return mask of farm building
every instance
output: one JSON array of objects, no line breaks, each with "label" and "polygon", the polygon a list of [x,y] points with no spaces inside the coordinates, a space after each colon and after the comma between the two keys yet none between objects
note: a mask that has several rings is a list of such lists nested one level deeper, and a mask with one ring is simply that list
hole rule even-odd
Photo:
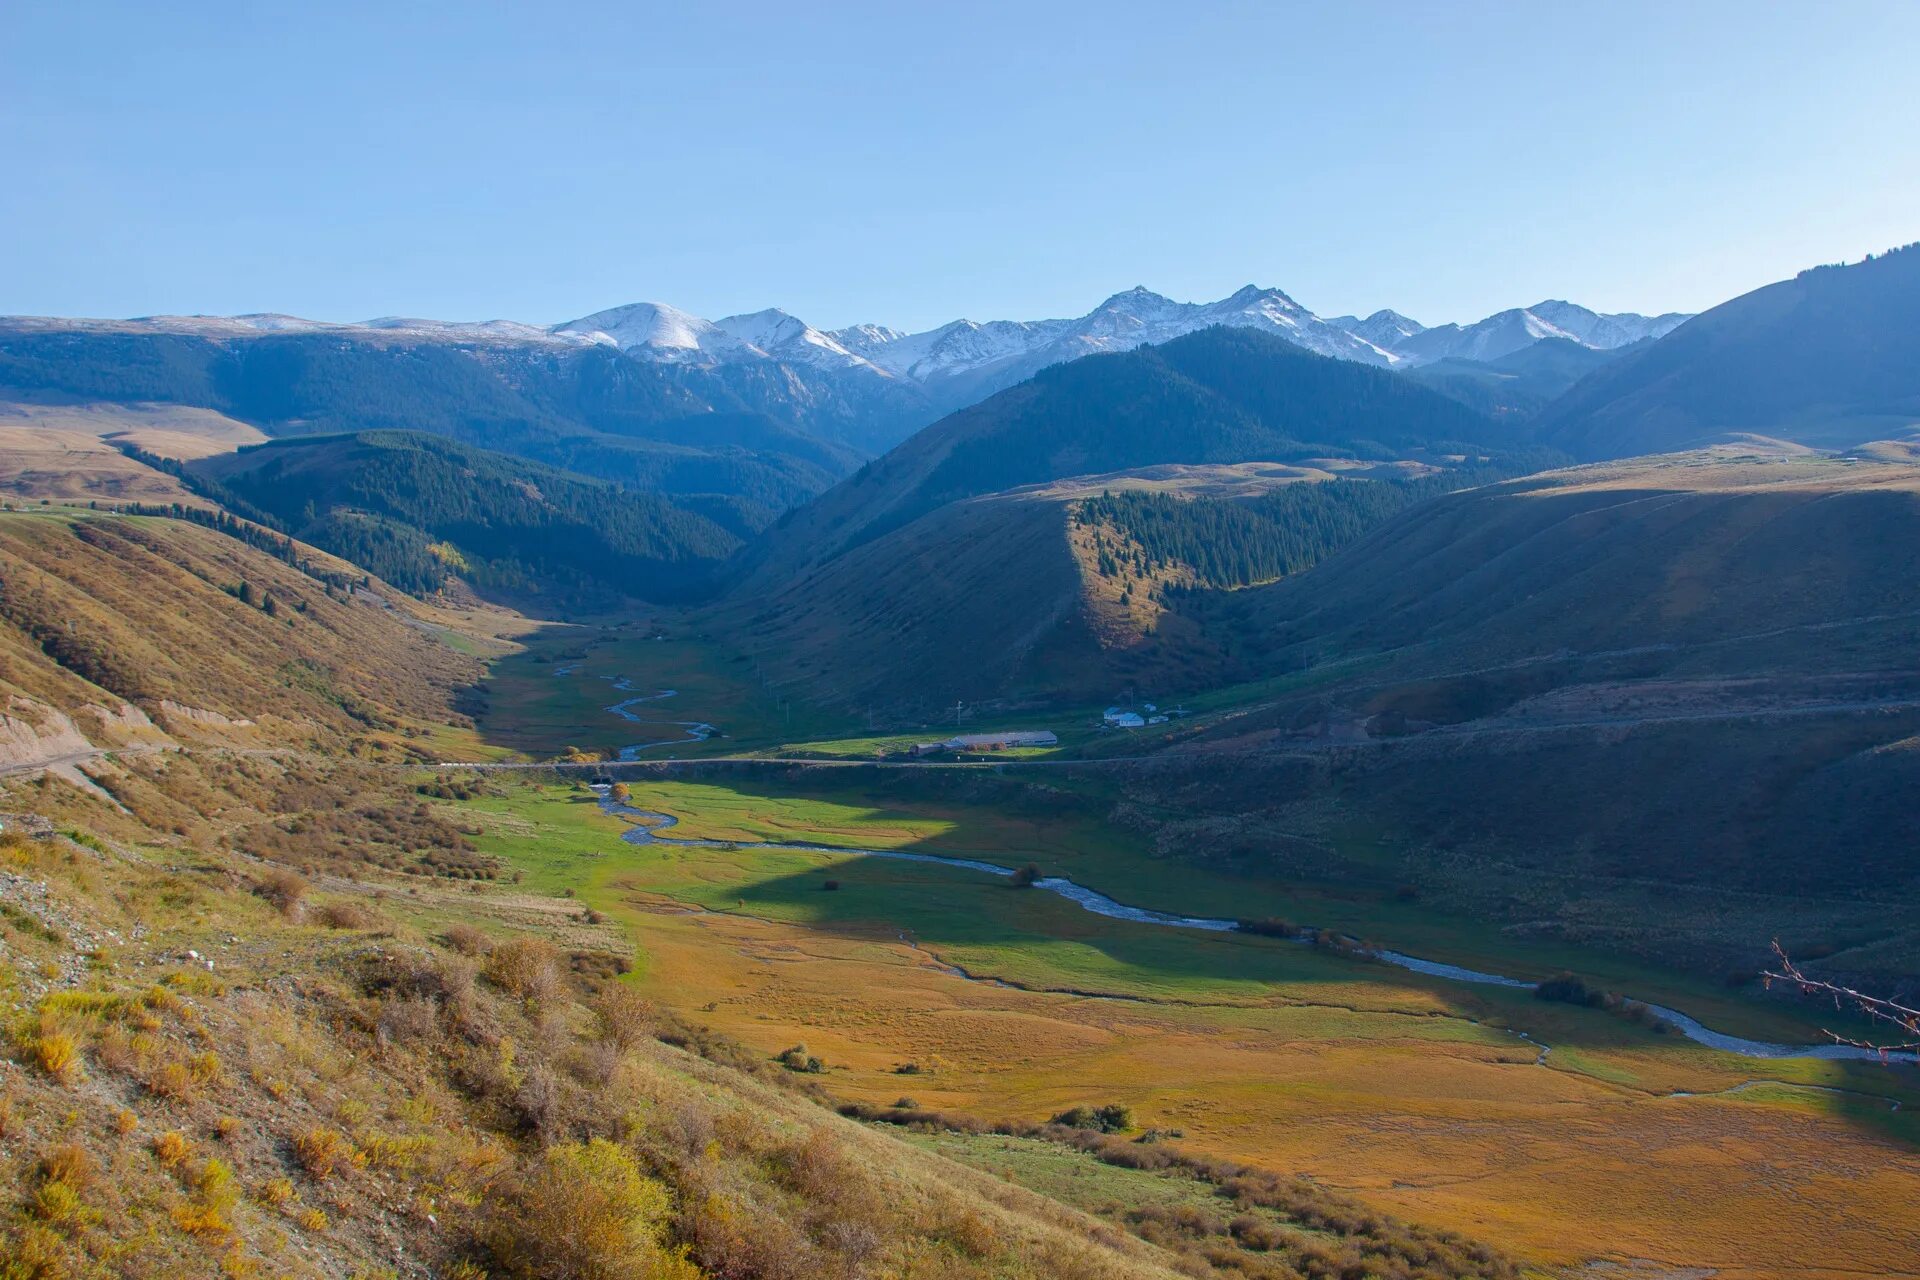
[{"label": "farm building", "polygon": [[1058,744],[1058,737],[1052,731],[1008,731],[999,733],[980,733],[956,736],[943,744],[951,750],[997,750],[1020,747],[1039,747],[1054,746]]}]

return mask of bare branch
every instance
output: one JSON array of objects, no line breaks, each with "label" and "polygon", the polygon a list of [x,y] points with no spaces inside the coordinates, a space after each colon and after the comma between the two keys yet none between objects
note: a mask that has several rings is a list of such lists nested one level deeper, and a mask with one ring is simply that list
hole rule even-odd
[{"label": "bare branch", "polygon": [[1828,981],[1809,977],[1792,962],[1776,938],[1770,946],[1778,961],[1779,969],[1762,971],[1763,982],[1770,988],[1775,980],[1789,984],[1808,996],[1824,996],[1832,1000],[1837,1011],[1852,1009],[1872,1021],[1897,1027],[1905,1039],[1888,1041],[1855,1039],[1824,1028],[1823,1032],[1836,1043],[1878,1053],[1883,1059],[1893,1053],[1920,1052],[1920,1010]]}]

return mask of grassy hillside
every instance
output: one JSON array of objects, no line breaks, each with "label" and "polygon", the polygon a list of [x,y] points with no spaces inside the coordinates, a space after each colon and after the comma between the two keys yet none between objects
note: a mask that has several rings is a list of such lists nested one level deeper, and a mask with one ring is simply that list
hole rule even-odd
[{"label": "grassy hillside", "polygon": [[205,505],[173,476],[135,460],[105,440],[91,434],[38,427],[0,427],[0,493],[30,502],[45,499],[105,501],[113,503],[185,503]]},{"label": "grassy hillside", "polygon": [[1920,418],[1920,250],[1910,246],[1857,264],[1816,268],[1733,300],[1697,316],[1672,333],[1584,379],[1540,415],[1536,431],[1543,442],[1584,458],[1624,457],[1694,447],[1738,433],[1755,433],[1836,449],[1911,432]]},{"label": "grassy hillside", "polygon": [[1452,400],[1382,371],[1312,355],[1279,339],[1248,330],[1220,328],[1122,354],[1091,357],[1048,369],[1031,380],[937,423],[786,519],[762,539],[749,559],[751,587],[758,590],[907,524],[949,502],[1068,477],[1168,464],[1217,464],[1293,460],[1329,455],[1389,459],[1426,451],[1437,456],[1501,435],[1493,423]]},{"label": "grassy hillside", "polygon": [[73,403],[58,397],[48,404],[0,398],[0,427],[30,428],[81,434],[116,444],[125,442],[162,457],[191,460],[266,439],[259,429],[207,409],[152,403]]},{"label": "grassy hillside", "polygon": [[430,614],[370,591],[345,592],[337,583],[350,567],[308,550],[321,572],[319,578],[212,529],[182,520],[55,511],[0,516],[0,688],[64,716],[87,714],[132,725],[145,718],[193,733],[219,733],[244,721],[275,742],[338,741],[374,727],[448,718],[457,689],[478,676],[478,665],[435,636]]},{"label": "grassy hillside", "polygon": [[1352,466],[1322,458],[1319,465],[1171,465],[1078,478],[951,503],[812,568],[781,588],[742,592],[717,615],[716,625],[785,690],[840,710],[870,711],[894,721],[934,718],[957,702],[1010,701],[1059,706],[1114,699],[1131,686],[1168,698],[1189,696],[1230,678],[1229,635],[1208,633],[1193,618],[1208,594],[1298,573],[1395,514],[1452,490],[1514,474],[1528,464],[1499,462],[1447,467]]},{"label": "grassy hillside", "polygon": [[1535,342],[1489,362],[1450,357],[1407,371],[1406,375],[1492,418],[1505,422],[1522,422],[1530,418],[1588,374],[1616,360],[1634,348],[1598,350],[1568,340],[1555,338]]},{"label": "grassy hillside", "polygon": [[836,1116],[810,1099],[803,1080],[685,1025],[610,981],[624,963],[624,940],[565,900],[514,894],[419,893],[337,876],[311,888],[298,876],[221,857],[100,840],[6,836],[0,843],[9,878],[39,893],[9,907],[0,972],[16,1012],[0,1114],[0,1248],[10,1275],[603,1277],[851,1277],[864,1274],[1171,1279],[1180,1258],[1068,1208]]},{"label": "grassy hillside", "polygon": [[[549,831],[521,787],[409,768],[465,732],[455,705],[479,666],[465,651],[492,644],[409,600],[338,588],[222,531],[188,521],[52,511],[0,515],[0,671],[11,747],[56,728],[0,768],[0,1273],[29,1280],[82,1275],[554,1277],[768,1280],[897,1276],[1031,1280],[1515,1275],[1497,1249],[1389,1216],[1327,1186],[1034,1117],[1019,1126],[1028,1155],[1106,1170],[1113,1195],[1099,1206],[908,1142],[904,1128],[835,1115],[819,1074],[733,1040],[635,990],[636,937],[549,873],[616,840],[618,828],[576,788],[561,803],[583,825]],[[984,1126],[959,1116],[928,1127]]]},{"label": "grassy hillside", "polygon": [[363,432],[349,435],[289,438],[202,460],[189,471],[269,515],[295,535],[347,558],[408,591],[431,594],[456,578],[485,593],[562,600],[674,597],[694,590],[739,541],[706,517],[680,508],[658,494],[638,493],[515,458],[415,433]]},{"label": "grassy hillside", "polygon": [[1748,980],[1774,935],[1820,950],[1831,968],[1898,982],[1920,962],[1920,830],[1907,799],[1920,784],[1920,690],[1910,658],[1920,633],[1920,476],[1910,463],[1858,463],[1778,452],[1763,456],[1693,455],[1571,470],[1452,496],[1382,528],[1305,575],[1236,595],[1207,625],[1237,638],[1242,669],[1275,678],[1188,738],[1191,746],[1245,753],[1170,772],[1142,790],[1186,817],[1164,828],[1171,843],[1187,821],[1222,835],[1209,858],[1283,861],[1311,879],[1393,881],[1521,930],[1582,939]]},{"label": "grassy hillside", "polygon": [[0,401],[199,407],[278,435],[387,429],[418,430],[624,484],[729,503],[746,528],[758,529],[782,509],[830,485],[859,455],[830,436],[837,420],[830,390],[777,381],[759,386],[732,374],[637,362],[603,348],[572,349],[514,345],[466,345],[289,334],[223,339],[128,330],[78,331],[0,324]]}]

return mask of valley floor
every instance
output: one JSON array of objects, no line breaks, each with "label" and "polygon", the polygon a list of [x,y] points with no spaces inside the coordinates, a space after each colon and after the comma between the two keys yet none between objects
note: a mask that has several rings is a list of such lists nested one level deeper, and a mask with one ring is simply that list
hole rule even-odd
[{"label": "valley floor", "polygon": [[[1093,915],[1062,899],[966,869],[758,844],[804,843],[973,857],[1067,875],[1138,906],[1245,917],[1290,913],[1372,931],[1386,945],[1543,976],[1567,967],[1747,1035],[1816,1041],[1818,1025],[1683,976],[1568,947],[1528,945],[1414,908],[1348,903],[1340,921],[1337,891],[1256,882],[1167,862],[1073,804],[930,795],[850,770],[781,775],[719,766],[694,773],[623,773],[632,806],[677,818],[673,836],[720,842],[707,848],[634,843],[581,780],[494,775],[496,794],[459,805],[460,819],[481,826],[480,847],[523,870],[531,888],[571,893],[625,927],[637,947],[637,983],[654,998],[772,1057],[799,1043],[825,1063],[824,1087],[844,1101],[1031,1123],[1072,1107],[1119,1103],[1183,1148],[1305,1174],[1397,1215],[1492,1241],[1555,1269],[1600,1261],[1739,1277],[1919,1274],[1920,1082],[1908,1066],[1730,1055],[1601,1011],[1543,1002],[1525,991],[1462,985],[1267,937],[1166,929]],[[927,1138],[958,1158],[1034,1184],[1079,1176],[1022,1156],[1015,1138]],[[580,699],[561,678],[555,701]]]}]

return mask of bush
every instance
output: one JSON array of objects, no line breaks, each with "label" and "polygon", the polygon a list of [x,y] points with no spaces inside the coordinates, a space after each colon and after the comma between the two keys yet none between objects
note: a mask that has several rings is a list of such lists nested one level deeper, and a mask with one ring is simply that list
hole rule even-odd
[{"label": "bush", "polygon": [[1125,1131],[1133,1127],[1130,1109],[1121,1104],[1109,1104],[1095,1108],[1078,1106],[1055,1115],[1050,1122],[1064,1127],[1103,1133],[1116,1133]]},{"label": "bush", "polygon": [[362,904],[347,900],[335,900],[324,905],[317,914],[320,922],[330,928],[353,930],[363,930],[375,928],[382,922],[379,916]]},{"label": "bush", "polygon": [[79,1045],[73,1036],[63,1031],[45,1029],[30,1041],[30,1053],[37,1066],[57,1082],[64,1085],[76,1083],[83,1074]]},{"label": "bush", "polygon": [[496,945],[488,955],[483,971],[488,980],[510,994],[525,1000],[551,998],[558,989],[557,953],[549,943],[535,937],[519,937]]},{"label": "bush", "polygon": [[660,1021],[660,1015],[656,1006],[631,986],[611,982],[596,997],[593,1007],[599,1023],[601,1038],[624,1051],[632,1048],[651,1038]]},{"label": "bush", "polygon": [[317,1180],[324,1180],[350,1167],[355,1156],[352,1145],[340,1132],[324,1127],[316,1127],[297,1134],[291,1142],[295,1158],[310,1176]]},{"label": "bush", "polygon": [[472,957],[484,957],[492,951],[494,944],[491,936],[476,926],[462,922],[450,926],[443,936],[448,945],[461,954]]},{"label": "bush", "polygon": [[289,869],[277,868],[266,873],[256,886],[255,892],[272,904],[284,915],[295,919],[299,917],[302,901],[310,886],[304,877]]},{"label": "bush", "polygon": [[153,1154],[165,1168],[176,1168],[183,1164],[191,1155],[191,1144],[184,1134],[177,1131],[168,1131],[157,1136],[152,1143]]},{"label": "bush", "polygon": [[671,1203],[664,1186],[643,1176],[632,1155],[604,1138],[584,1143],[564,1143],[551,1148],[535,1166],[511,1182],[505,1203],[491,1224],[491,1242],[496,1258],[511,1275],[541,1280],[692,1280],[698,1273],[678,1254],[660,1243]]},{"label": "bush", "polygon": [[808,1053],[806,1046],[802,1043],[794,1046],[777,1055],[776,1060],[789,1071],[816,1074],[825,1073],[826,1066],[822,1059]]}]

